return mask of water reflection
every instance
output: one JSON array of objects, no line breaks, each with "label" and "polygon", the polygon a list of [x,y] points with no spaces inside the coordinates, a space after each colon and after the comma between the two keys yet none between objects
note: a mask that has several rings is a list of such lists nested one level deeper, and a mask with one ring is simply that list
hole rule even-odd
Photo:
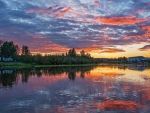
[{"label": "water reflection", "polygon": [[88,66],[84,67],[80,66],[78,67],[56,67],[46,68],[42,68],[26,69],[16,69],[14,70],[10,69],[12,70],[7,69],[6,71],[6,69],[0,70],[0,86],[3,87],[10,87],[10,88],[14,85],[12,84],[17,84],[18,80],[18,77],[21,76],[22,82],[28,82],[29,77],[34,76],[41,77],[42,75],[49,76],[56,76],[60,74],[60,75],[64,73],[66,73],[66,74],[70,80],[75,80],[76,76],[77,73],[81,73],[81,77],[84,78],[84,74],[88,73],[96,67],[92,66]]},{"label": "water reflection", "polygon": [[12,70],[0,70],[0,88],[5,87],[12,87],[13,84],[17,84],[18,78],[17,79],[17,74]]},{"label": "water reflection", "polygon": [[131,66],[104,66],[100,66],[72,67],[60,67],[42,68],[28,69],[6,70],[1,70],[0,81],[0,87],[1,85],[0,94],[0,111],[6,113],[11,113],[15,111],[15,113],[25,112],[34,113],[149,113],[150,111],[150,67],[133,66],[131,69]]}]

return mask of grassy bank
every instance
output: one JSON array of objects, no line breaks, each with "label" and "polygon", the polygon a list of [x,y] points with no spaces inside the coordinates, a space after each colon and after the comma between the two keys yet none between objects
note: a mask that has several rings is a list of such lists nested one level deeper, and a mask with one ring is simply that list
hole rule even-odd
[{"label": "grassy bank", "polygon": [[34,68],[45,67],[61,67],[74,66],[86,66],[97,65],[99,64],[80,64],[66,65],[40,65],[27,63],[13,62],[0,62],[1,67],[2,69],[5,68],[31,68],[36,67]]},{"label": "grassy bank", "polygon": [[105,66],[117,66],[121,67],[124,66],[122,67],[131,66],[139,66],[137,65],[146,66],[150,66],[150,64],[113,64],[111,63],[112,64],[108,63],[92,64],[79,64],[65,65],[40,65],[31,63],[27,63],[15,62],[0,62],[0,68],[4,69],[5,68],[31,68],[36,67],[34,68],[47,67],[60,67],[75,66],[90,66],[94,65]]},{"label": "grassy bank", "polygon": [[34,65],[26,63],[22,63],[18,62],[20,63],[16,62],[18,63],[14,62],[0,62],[1,68],[30,68]]}]

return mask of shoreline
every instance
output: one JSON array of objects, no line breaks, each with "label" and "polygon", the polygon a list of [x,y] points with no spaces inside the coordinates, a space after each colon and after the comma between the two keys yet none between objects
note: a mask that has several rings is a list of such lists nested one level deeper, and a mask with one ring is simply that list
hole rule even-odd
[{"label": "shoreline", "polygon": [[0,62],[0,69],[4,69],[8,68],[6,69],[11,68],[41,68],[56,67],[68,67],[71,66],[71,67],[75,66],[73,67],[78,66],[97,66],[100,64],[72,64],[66,65],[68,64],[56,65],[41,65],[37,64],[23,63],[18,63],[10,62],[4,63],[6,62]]},{"label": "shoreline", "polygon": [[145,64],[134,64],[136,63],[132,64],[125,64],[121,63],[123,64],[110,63],[106,63],[92,64],[70,64],[66,65],[68,64],[56,65],[44,65],[34,64],[26,63],[16,62],[18,63],[14,62],[0,62],[0,69],[4,69],[8,68],[6,69],[11,68],[41,68],[56,67],[65,67],[72,66],[70,67],[77,66],[118,66],[122,67],[133,66],[147,66],[145,67],[150,66],[150,64],[149,63]]}]

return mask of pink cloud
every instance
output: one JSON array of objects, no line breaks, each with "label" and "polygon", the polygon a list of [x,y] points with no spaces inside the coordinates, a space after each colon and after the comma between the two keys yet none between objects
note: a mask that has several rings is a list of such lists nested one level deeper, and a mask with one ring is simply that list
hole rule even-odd
[{"label": "pink cloud", "polygon": [[64,10],[57,15],[57,18],[60,18],[65,14],[67,13],[73,8],[69,7],[68,8]]}]

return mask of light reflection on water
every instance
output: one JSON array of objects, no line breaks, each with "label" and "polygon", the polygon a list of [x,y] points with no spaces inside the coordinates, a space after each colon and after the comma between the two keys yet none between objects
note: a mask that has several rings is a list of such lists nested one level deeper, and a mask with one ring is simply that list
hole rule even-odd
[{"label": "light reflection on water", "polygon": [[127,67],[109,66],[88,66],[84,67],[60,67],[33,69],[28,69],[6,70],[1,70],[0,81],[0,113],[149,113],[150,111],[150,68],[141,66],[135,67],[131,66]]}]

